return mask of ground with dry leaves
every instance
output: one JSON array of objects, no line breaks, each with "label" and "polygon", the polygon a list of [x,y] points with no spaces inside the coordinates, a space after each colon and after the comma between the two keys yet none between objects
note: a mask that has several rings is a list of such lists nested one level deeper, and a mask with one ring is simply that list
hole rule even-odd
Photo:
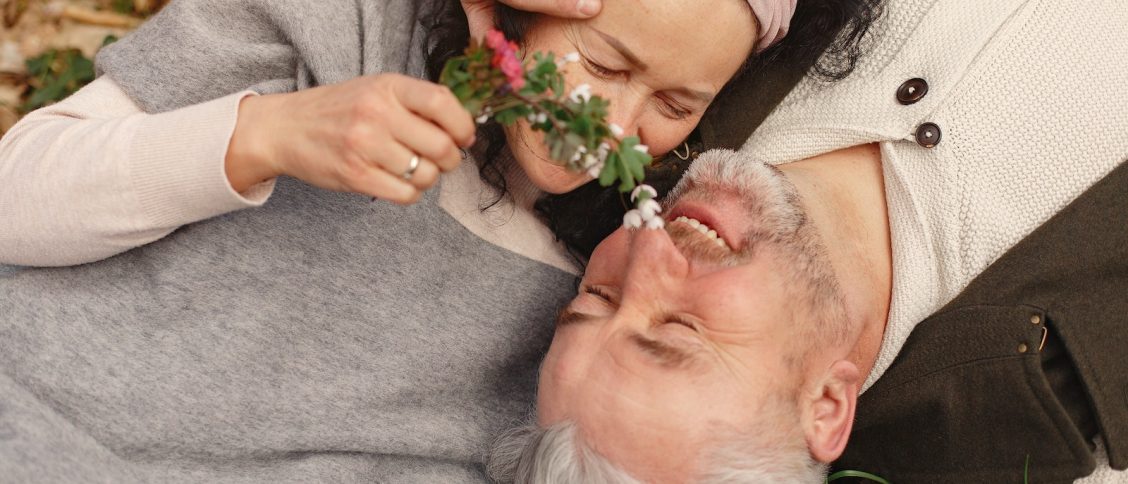
[{"label": "ground with dry leaves", "polygon": [[[44,53],[77,49],[83,58],[92,58],[108,36],[121,37],[141,23],[145,17],[160,8],[168,0],[0,0],[0,115],[0,136],[12,126],[23,113],[34,90],[43,86],[45,80],[29,74],[28,61],[45,60]],[[57,63],[64,57],[59,56],[59,60],[49,56],[46,60]],[[67,68],[56,64],[56,70]]]}]

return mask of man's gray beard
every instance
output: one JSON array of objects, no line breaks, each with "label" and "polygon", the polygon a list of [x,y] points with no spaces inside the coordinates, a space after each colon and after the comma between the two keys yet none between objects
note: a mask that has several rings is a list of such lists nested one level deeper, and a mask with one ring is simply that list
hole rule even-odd
[{"label": "man's gray beard", "polygon": [[760,162],[748,159],[735,152],[724,150],[714,150],[705,153],[693,163],[681,181],[663,202],[666,212],[680,199],[686,197],[708,204],[716,200],[719,194],[735,196],[740,200],[747,218],[753,224],[736,240],[729,241],[732,246],[741,247],[738,252],[729,251],[709,243],[696,235],[694,230],[681,224],[667,224],[667,230],[675,243],[687,256],[727,266],[739,265],[748,262],[763,245],[770,242],[791,246],[808,220],[796,189],[778,169]]},{"label": "man's gray beard", "polygon": [[729,241],[741,251],[732,253],[715,246],[704,246],[700,236],[690,233],[691,229],[680,224],[668,224],[670,236],[686,256],[730,266],[744,264],[765,250],[773,263],[770,270],[778,271],[789,291],[798,329],[806,335],[800,339],[803,346],[793,356],[795,363],[801,365],[809,352],[841,341],[847,336],[850,323],[846,311],[844,295],[820,234],[808,216],[796,188],[779,169],[730,150],[712,150],[701,155],[691,166],[681,181],[664,201],[665,209],[669,211],[682,197],[706,203],[717,199],[718,195],[735,196],[741,203],[748,227],[738,241]]}]

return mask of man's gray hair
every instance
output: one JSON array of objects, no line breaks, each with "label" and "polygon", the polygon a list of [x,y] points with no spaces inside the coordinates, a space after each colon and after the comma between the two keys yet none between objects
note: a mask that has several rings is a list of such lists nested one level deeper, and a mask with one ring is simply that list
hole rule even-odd
[{"label": "man's gray hair", "polygon": [[[575,425],[571,422],[563,422],[548,428],[542,428],[532,424],[515,428],[502,435],[494,445],[488,463],[488,471],[491,477],[500,483],[529,484],[639,484],[642,483],[592,450],[580,439]],[[815,461],[810,455],[802,438],[782,429],[776,429],[774,439],[762,434],[732,439],[709,458],[696,481],[705,484],[772,483],[814,484],[824,482],[826,477],[826,466]]]},{"label": "man's gray hair", "polygon": [[491,477],[500,483],[531,484],[580,483],[607,484],[642,484],[592,450],[576,436],[576,426],[569,421],[548,428],[543,428],[530,424],[512,429],[501,436],[495,443],[488,462],[488,471]]}]

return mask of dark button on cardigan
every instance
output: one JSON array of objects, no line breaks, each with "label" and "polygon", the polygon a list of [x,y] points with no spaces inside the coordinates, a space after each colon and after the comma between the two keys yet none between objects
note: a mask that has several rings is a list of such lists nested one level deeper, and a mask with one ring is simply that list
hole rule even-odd
[{"label": "dark button on cardigan", "polygon": [[901,105],[911,105],[917,103],[926,96],[929,90],[929,85],[924,79],[918,78],[914,78],[906,81],[900,86],[896,92],[896,98]]}]

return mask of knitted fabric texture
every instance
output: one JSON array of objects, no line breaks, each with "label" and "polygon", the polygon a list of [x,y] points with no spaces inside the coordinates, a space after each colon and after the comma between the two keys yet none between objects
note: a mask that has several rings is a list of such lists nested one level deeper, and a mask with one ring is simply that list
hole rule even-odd
[{"label": "knitted fabric texture", "polygon": [[[904,0],[889,3],[884,19],[876,26],[868,54],[851,77],[832,84],[809,78],[801,83],[742,148],[756,158],[776,165],[863,143],[881,142],[893,247],[894,283],[888,327],[876,367],[867,381],[867,389],[888,367],[915,324],[953,298],[970,280],[1014,244],[1128,157],[1128,98],[1107,95],[1109,86],[1121,85],[1128,77],[1128,65],[1115,60],[1128,58],[1128,43],[1123,40],[1122,27],[1128,20],[1128,12],[1118,1],[1106,0],[1082,4],[1051,1]],[[927,80],[931,91],[918,103],[903,107],[894,96],[903,81],[918,77]],[[924,122],[938,123],[943,133],[941,142],[931,150],[915,143],[915,130]]]},{"label": "knitted fabric texture", "polygon": [[[806,78],[742,148],[754,157],[777,165],[864,143],[881,143],[893,256],[893,285],[889,317],[880,354],[863,388],[869,388],[889,367],[916,324],[950,301],[984,268],[1128,157],[1128,97],[1109,95],[1109,89],[1128,80],[1128,44],[1122,35],[1128,12],[1120,1],[1062,2],[1051,0],[948,0],[900,0],[887,3],[885,18],[875,27],[869,51],[850,78],[832,84]],[[921,101],[904,107],[894,95],[905,80],[919,77],[927,81],[931,89]],[[1111,470],[1098,447],[1098,468],[1081,483],[1124,483],[1125,473]],[[915,142],[916,128],[927,121],[940,125],[943,138],[935,148],[926,149]]]}]

